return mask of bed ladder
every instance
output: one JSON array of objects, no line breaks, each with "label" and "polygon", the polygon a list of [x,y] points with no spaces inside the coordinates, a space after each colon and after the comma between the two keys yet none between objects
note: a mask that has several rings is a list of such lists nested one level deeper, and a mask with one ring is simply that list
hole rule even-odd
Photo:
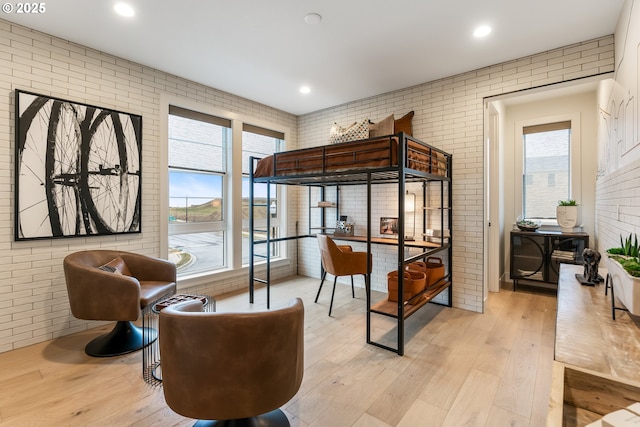
[{"label": "bed ladder", "polygon": [[[249,160],[250,168],[249,203],[248,209],[249,225],[249,291],[250,303],[254,304],[254,292],[255,284],[262,284],[266,285],[267,297],[267,309],[270,308],[271,255],[271,216],[269,210],[271,203],[271,187],[270,183],[266,183],[267,187],[267,195],[265,203],[256,203],[255,197],[254,166],[260,158],[250,156]],[[266,229],[255,229],[255,208],[264,208],[266,211]],[[264,278],[256,277],[255,263],[260,260],[266,260],[266,273]],[[266,254],[262,254],[256,253],[256,246],[266,244]],[[256,232],[265,234],[266,238],[256,240],[255,235]]]}]

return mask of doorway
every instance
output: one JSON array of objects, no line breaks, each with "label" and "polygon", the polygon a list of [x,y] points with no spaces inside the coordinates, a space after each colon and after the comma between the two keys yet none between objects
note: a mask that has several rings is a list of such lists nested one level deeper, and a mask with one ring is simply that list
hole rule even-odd
[{"label": "doorway", "polygon": [[588,232],[594,239],[595,193],[595,180],[597,169],[597,96],[601,83],[611,77],[607,75],[492,97],[485,98],[484,119],[485,206],[484,219],[484,298],[488,297],[490,292],[497,292],[509,282],[509,234],[522,210],[522,169],[518,162],[522,163],[522,146],[521,124],[554,116],[579,117],[578,143],[582,147],[577,159],[580,170],[576,183],[582,187],[579,203],[583,206],[583,231]]}]

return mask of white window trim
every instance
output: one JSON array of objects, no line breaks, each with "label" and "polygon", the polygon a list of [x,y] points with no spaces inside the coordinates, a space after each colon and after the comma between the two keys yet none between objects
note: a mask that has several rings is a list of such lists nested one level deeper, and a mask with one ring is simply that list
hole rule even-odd
[{"label": "white window trim", "polygon": [[[169,211],[167,201],[169,197],[168,154],[168,127],[169,105],[175,106],[227,119],[232,121],[232,144],[227,149],[232,161],[226,172],[225,197],[230,201],[226,203],[227,227],[228,239],[226,268],[194,275],[180,280],[179,288],[187,287],[206,283],[211,280],[216,280],[246,274],[248,266],[242,266],[242,241],[235,242],[234,236],[242,236],[242,198],[235,195],[242,194],[242,158],[241,154],[242,126],[244,122],[283,133],[285,137],[283,147],[285,151],[291,132],[290,128],[248,115],[226,111],[207,105],[166,93],[161,93],[159,110],[160,138],[163,149],[159,152],[159,170],[168,172],[160,174],[160,189],[159,193],[160,213],[160,257],[168,259],[169,223]],[[280,252],[280,259],[272,261],[272,268],[290,264],[286,244],[282,244]],[[289,207],[281,212],[280,225],[288,224],[288,215]],[[280,201],[283,206],[287,206],[287,191],[280,190]],[[287,229],[282,231],[287,234]]]},{"label": "white window trim", "polygon": [[[528,126],[532,126],[565,121],[571,121],[570,159],[570,198],[576,200],[580,205],[582,202],[582,182],[581,178],[582,174],[581,155],[581,114],[578,112],[558,115],[543,117],[516,122],[515,129],[515,139],[516,143],[514,149],[516,162],[514,168],[514,176],[520,181],[515,187],[514,208],[515,218],[523,214],[523,196],[522,185],[524,149],[523,129]],[[542,226],[557,226],[556,220],[542,220]]]}]

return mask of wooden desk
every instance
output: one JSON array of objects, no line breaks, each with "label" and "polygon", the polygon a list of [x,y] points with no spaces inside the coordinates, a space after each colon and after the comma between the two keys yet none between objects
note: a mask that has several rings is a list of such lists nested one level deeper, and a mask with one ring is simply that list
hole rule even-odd
[{"label": "wooden desk", "polygon": [[[419,240],[404,240],[404,247],[430,249],[443,247],[444,248],[448,247],[447,238],[445,242],[442,246],[438,243]],[[350,236],[330,234],[329,236],[335,240],[360,242],[367,243],[367,236]],[[374,237],[371,238],[371,243],[377,244],[398,246],[399,242],[398,239]]]},{"label": "wooden desk", "polygon": [[[555,345],[555,360],[566,364],[588,369],[607,375],[640,383],[640,318],[622,312],[617,316],[617,320],[612,320],[610,297],[604,294],[604,283],[592,287],[580,285],[574,274],[583,274],[583,266],[562,264],[558,284],[556,336]],[[600,275],[606,278],[606,271],[601,270]]]},{"label": "wooden desk", "polygon": [[[624,311],[614,322],[611,316],[610,295],[604,296],[604,283],[592,287],[580,285],[574,274],[583,274],[583,267],[578,265],[562,264],[559,275],[555,351],[555,358],[546,427],[572,427],[584,426],[602,418],[606,414],[640,401],[640,321]],[[599,273],[604,277],[606,270]]]}]

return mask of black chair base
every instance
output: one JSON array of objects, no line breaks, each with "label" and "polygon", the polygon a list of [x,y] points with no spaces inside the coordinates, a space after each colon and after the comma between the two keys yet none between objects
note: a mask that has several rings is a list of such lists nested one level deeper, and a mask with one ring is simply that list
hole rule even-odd
[{"label": "black chair base", "polygon": [[[133,352],[139,350],[157,340],[157,331],[147,328],[143,334],[143,329],[135,325],[129,321],[118,321],[113,329],[110,333],[97,337],[86,345],[85,350],[86,354],[93,357],[109,357],[121,355]],[[147,342],[143,342],[143,336],[145,337]]]},{"label": "black chair base", "polygon": [[200,420],[194,424],[194,427],[290,427],[290,424],[285,414],[279,409],[277,409],[268,413],[248,418],[229,420]]}]

